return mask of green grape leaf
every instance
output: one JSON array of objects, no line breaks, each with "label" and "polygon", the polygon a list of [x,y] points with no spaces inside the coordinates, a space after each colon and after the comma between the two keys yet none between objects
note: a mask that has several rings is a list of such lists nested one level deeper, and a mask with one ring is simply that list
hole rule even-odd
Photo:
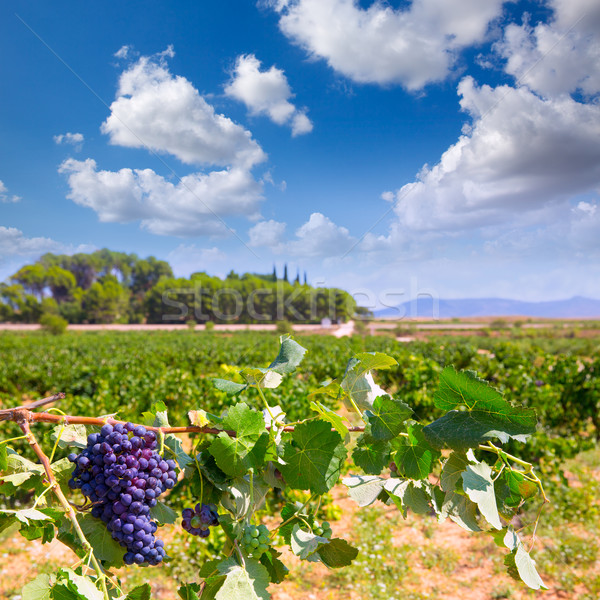
[{"label": "green grape leaf", "polygon": [[[3,475],[1,480],[4,485],[9,483],[16,487],[21,485],[35,474],[31,472],[21,472],[19,473],[13,473],[9,475]],[[0,485],[0,492],[2,488]]]},{"label": "green grape leaf", "polygon": [[79,424],[74,425],[59,425],[53,428],[50,437],[55,442],[58,438],[58,446],[61,448],[71,447],[84,448],[87,446],[87,437],[86,426]]},{"label": "green grape leaf", "polygon": [[218,592],[227,578],[224,576],[216,575],[205,580],[204,585],[201,596],[201,600],[215,600],[217,592]]},{"label": "green grape leaf", "polygon": [[477,464],[469,464],[466,469],[462,474],[463,484],[463,489],[471,501],[476,503],[481,513],[492,526],[497,529],[502,529],[502,525],[498,511],[492,476],[492,469],[485,463],[479,463]]},{"label": "green grape leaf", "polygon": [[66,485],[68,480],[70,477],[73,470],[73,465],[66,457],[52,463],[51,468],[58,482],[62,485]]},{"label": "green grape leaf", "polygon": [[233,480],[222,486],[222,490],[226,492],[222,497],[221,501],[224,507],[231,512],[238,518],[240,518],[247,514],[252,514],[258,506],[262,505],[269,488],[261,477],[255,476],[253,480],[253,487],[251,491],[250,485],[246,478],[240,477]]},{"label": "green grape leaf", "polygon": [[0,511],[7,514],[13,514],[16,519],[25,525],[29,525],[29,521],[38,521],[51,520],[51,517],[36,509],[32,508],[26,508],[28,509],[16,510],[6,510]]},{"label": "green grape leaf", "polygon": [[289,570],[281,560],[278,560],[282,553],[271,547],[268,551],[264,552],[260,558],[260,562],[268,570],[270,581],[273,583],[278,584],[282,582],[288,574]]},{"label": "green grape leaf", "polygon": [[53,600],[87,600],[68,585],[68,581],[63,581],[55,585],[52,589],[52,596],[51,596]]},{"label": "green grape leaf", "polygon": [[374,476],[351,476],[343,479],[342,482],[348,489],[349,495],[361,508],[369,505],[376,501],[384,487],[387,480]]},{"label": "green grape leaf", "polygon": [[461,475],[466,469],[471,462],[475,462],[474,457],[473,460],[469,459],[468,455],[462,452],[454,451],[449,456],[442,469],[440,481],[441,488],[445,492],[450,492],[455,490],[457,484],[461,479]]},{"label": "green grape leaf", "polygon": [[178,514],[172,509],[167,505],[164,502],[158,501],[156,505],[150,509],[150,516],[155,520],[162,524],[174,524],[178,518]]},{"label": "green grape leaf", "polygon": [[291,536],[291,541],[290,546],[293,553],[301,559],[306,559],[317,551],[320,545],[329,543],[329,539],[324,537],[319,536],[301,529],[297,523],[293,528]]},{"label": "green grape leaf", "polygon": [[127,594],[125,600],[151,600],[151,587],[149,583],[145,583],[137,586]]},{"label": "green grape leaf", "polygon": [[151,412],[154,416],[153,425],[155,427],[169,427],[168,414],[167,407],[163,401],[157,401],[152,405]]},{"label": "green grape leaf", "polygon": [[358,437],[357,444],[353,451],[352,456],[355,464],[362,469],[367,475],[378,475],[389,463],[390,453],[391,447],[389,441],[375,441],[364,434]]},{"label": "green grape leaf", "polygon": [[188,411],[188,417],[192,425],[198,427],[204,427],[210,424],[211,420],[208,418],[207,413],[202,409],[197,410],[192,410]]},{"label": "green grape leaf", "polygon": [[184,451],[182,442],[180,438],[173,434],[167,434],[165,437],[165,446],[172,450],[174,456],[181,470],[185,470],[186,467],[194,462],[192,458]]},{"label": "green grape leaf", "polygon": [[97,519],[88,514],[78,519],[82,530],[87,539],[93,547],[96,557],[109,565],[118,568],[123,565],[124,548],[119,545],[117,541],[113,539],[110,533],[103,522],[99,519]]},{"label": "green grape leaf", "polygon": [[[295,525],[305,526],[303,522],[300,518],[293,518],[298,512],[302,505],[299,503],[295,505],[288,502],[281,511],[281,515],[282,523],[288,522],[286,524],[280,527],[279,532],[287,544],[291,544],[291,535]],[[306,520],[310,523],[311,521],[308,517]]]},{"label": "green grape leaf", "polygon": [[35,463],[19,454],[10,448],[7,448],[7,465],[6,472],[0,479],[0,494],[7,496],[13,495],[17,488],[21,486],[26,489],[33,489],[37,495],[45,489],[43,482],[43,478],[45,474],[43,466]]},{"label": "green grape leaf", "polygon": [[370,436],[377,440],[390,440],[394,438],[402,431],[404,423],[413,411],[408,405],[387,395],[383,395],[376,398],[371,409],[365,412],[365,416],[368,420],[370,426],[369,431]]},{"label": "green grape leaf", "polygon": [[68,587],[87,600],[103,600],[104,597],[102,592],[98,589],[90,578],[82,575],[79,575],[69,568],[62,568],[58,573],[68,579]]},{"label": "green grape leaf", "polygon": [[320,545],[318,550],[318,554],[322,562],[327,566],[331,568],[339,568],[347,566],[355,559],[358,554],[358,549],[350,545],[347,541],[340,538],[333,538],[327,541],[330,543]]},{"label": "green grape leaf", "polygon": [[449,491],[446,495],[440,511],[440,520],[443,521],[447,516],[462,528],[471,532],[477,532],[481,531],[476,519],[477,512],[477,508],[476,504],[464,496],[453,491]]},{"label": "green grape leaf", "polygon": [[500,393],[486,382],[478,378],[470,371],[457,372],[453,367],[446,367],[440,377],[440,383],[434,397],[436,407],[449,412],[424,428],[425,435],[430,444],[438,448],[446,446],[456,450],[463,450],[474,447],[487,440],[497,438],[504,443],[513,438],[518,441],[525,441],[528,436],[535,432],[537,421],[534,409],[514,406],[502,397]]},{"label": "green grape leaf", "polygon": [[219,378],[213,378],[212,381],[215,387],[219,390],[225,392],[229,396],[234,396],[238,395],[248,387],[248,384],[243,384],[237,383],[232,381]]},{"label": "green grape leaf", "polygon": [[225,580],[215,595],[215,600],[269,600],[270,596],[267,590],[270,581],[267,569],[255,559],[246,559],[244,566],[240,566],[232,557],[220,563],[219,568],[219,572],[225,576]]},{"label": "green grape leaf", "polygon": [[398,365],[396,359],[384,353],[376,352],[366,352],[362,353],[359,353],[354,356],[354,360],[358,361],[358,366],[352,367],[362,373],[373,370],[381,370],[388,369],[394,366]]},{"label": "green grape leaf", "polygon": [[1,533],[10,527],[18,523],[16,517],[12,514],[7,514],[0,512],[0,533]]},{"label": "green grape leaf", "polygon": [[320,420],[302,422],[297,426],[292,434],[292,441],[287,441],[284,447],[283,460],[286,463],[279,466],[287,484],[293,489],[310,490],[314,493],[324,493],[331,489],[338,479],[346,454],[346,450],[342,439],[338,433],[331,430],[330,423]]},{"label": "green grape leaf", "polygon": [[417,514],[426,514],[431,511],[430,498],[426,491],[421,486],[421,482],[394,478],[389,478],[383,487],[405,517],[408,508]]},{"label": "green grape leaf", "polygon": [[293,373],[301,362],[307,350],[291,338],[282,336],[280,339],[281,345],[279,353],[273,362],[269,365],[268,370],[284,375]]},{"label": "green grape leaf", "polygon": [[260,466],[260,456],[251,453],[262,434],[266,432],[264,421],[262,414],[249,408],[245,403],[238,403],[230,409],[223,421],[224,429],[236,431],[234,439],[224,432],[220,433],[210,446],[209,451],[215,459],[217,464],[222,471],[231,476],[236,477],[242,476],[252,467]]},{"label": "green grape leaf", "polygon": [[240,374],[246,381],[248,385],[263,388],[274,388],[278,387],[284,377],[279,373],[264,368],[252,367],[248,367],[241,370]]},{"label": "green grape leaf", "polygon": [[[377,397],[386,395],[386,392],[379,385],[375,384],[372,374],[367,372],[359,375],[352,370],[342,379],[341,387],[354,402],[360,410],[364,410],[372,408],[374,402]],[[345,397],[344,403],[349,410],[353,409],[352,404]]]},{"label": "green grape leaf", "polygon": [[53,586],[56,581],[56,577],[54,575],[40,574],[33,580],[28,583],[22,588],[21,597],[22,600],[50,600]]},{"label": "green grape leaf", "polygon": [[344,376],[341,382],[340,386],[352,399],[357,405],[362,410],[371,408],[375,399],[379,396],[386,395],[385,391],[373,382],[373,378],[369,371],[376,369],[387,369],[397,364],[396,360],[386,354],[374,352],[375,353],[359,353],[348,362]]},{"label": "green grape leaf", "polygon": [[504,564],[508,567],[508,574],[515,579],[523,581],[528,587],[535,590],[544,589],[548,589],[543,582],[536,569],[535,562],[530,556],[523,546],[522,542],[514,530],[510,526],[504,539],[504,544],[512,551],[505,558]]},{"label": "green grape leaf", "polygon": [[342,417],[335,412],[331,410],[318,401],[310,401],[310,408],[319,414],[321,419],[330,422],[333,427],[339,434],[342,439],[346,439],[346,437],[350,432],[344,423]]},{"label": "green grape leaf", "polygon": [[422,425],[415,423],[408,428],[408,438],[399,438],[396,452],[393,458],[399,473],[411,479],[419,480],[427,478],[432,471],[436,460],[440,455],[439,451],[431,446],[425,438]]},{"label": "green grape leaf", "polygon": [[341,389],[340,383],[336,380],[332,380],[318,388],[314,390],[308,394],[308,398],[310,399],[318,395],[325,395],[331,398],[336,399],[339,397]]},{"label": "green grape leaf", "polygon": [[503,473],[505,480],[512,494],[526,500],[536,496],[539,491],[538,486],[533,482],[525,478],[522,473],[512,470],[505,470]]},{"label": "green grape leaf", "polygon": [[199,600],[199,593],[202,589],[201,585],[197,583],[187,583],[180,586],[177,592],[179,597],[183,600]]}]

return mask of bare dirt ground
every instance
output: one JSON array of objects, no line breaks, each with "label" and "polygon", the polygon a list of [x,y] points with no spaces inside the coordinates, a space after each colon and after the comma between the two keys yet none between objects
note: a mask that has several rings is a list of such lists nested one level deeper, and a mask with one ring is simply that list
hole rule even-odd
[{"label": "bare dirt ground", "polygon": [[[377,532],[389,532],[392,548],[407,560],[407,564],[398,566],[398,577],[392,579],[380,593],[372,592],[365,594],[364,581],[361,587],[339,577],[340,571],[329,571],[324,565],[301,562],[286,548],[282,559],[290,568],[290,575],[284,583],[270,588],[274,600],[359,600],[381,598],[397,598],[449,600],[525,600],[538,597],[547,600],[576,600],[591,597],[581,595],[579,590],[564,591],[555,588],[552,581],[542,575],[550,590],[542,593],[529,590],[522,584],[514,581],[506,574],[502,565],[503,551],[496,547],[489,536],[470,534],[451,522],[438,524],[433,517],[409,515],[408,520],[401,520],[396,507],[382,507],[376,523]],[[0,599],[19,600],[21,587],[41,572],[50,572],[60,566],[72,565],[76,560],[74,554],[56,540],[43,546],[38,541],[28,542],[15,533],[2,542],[0,553]],[[341,509],[341,520],[331,522],[334,535],[350,539],[354,538],[358,513],[369,509],[360,509],[347,495],[343,485],[334,488],[334,501]],[[178,583],[169,577],[163,567],[144,571],[144,581],[151,581],[154,599],[161,600],[176,600]],[[390,551],[390,555],[376,558],[370,566],[373,570],[373,586],[378,586],[378,569],[384,568],[393,572],[396,567],[392,562],[398,557]],[[171,527],[161,535],[168,540],[178,535],[178,530]],[[538,540],[535,547],[542,548],[546,540]],[[370,557],[363,554],[362,560],[369,564]],[[368,580],[370,576],[361,574],[358,578]]]}]

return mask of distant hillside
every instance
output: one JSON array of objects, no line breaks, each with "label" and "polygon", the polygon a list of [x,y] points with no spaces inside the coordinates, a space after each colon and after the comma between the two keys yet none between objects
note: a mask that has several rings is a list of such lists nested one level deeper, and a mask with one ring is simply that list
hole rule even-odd
[{"label": "distant hillside", "polygon": [[591,299],[577,296],[570,299],[541,302],[532,302],[495,298],[467,299],[439,299],[439,314],[434,314],[435,302],[429,297],[419,297],[417,303],[413,300],[391,308],[382,309],[374,313],[376,317],[443,318],[457,318],[499,316],[521,316],[547,318],[600,318],[600,300]]}]

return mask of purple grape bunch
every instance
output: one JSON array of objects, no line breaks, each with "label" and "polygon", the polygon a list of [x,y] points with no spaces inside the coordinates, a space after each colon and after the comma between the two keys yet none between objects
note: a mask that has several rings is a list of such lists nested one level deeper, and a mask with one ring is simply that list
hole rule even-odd
[{"label": "purple grape bunch", "polygon": [[154,537],[158,525],[150,517],[150,509],[157,504],[157,500],[162,492],[173,487],[176,481],[176,463],[172,460],[164,460],[156,450],[157,444],[156,434],[140,425],[118,423],[114,425],[105,424],[98,433],[88,435],[87,446],[80,454],[71,453],[68,458],[76,466],[68,483],[70,489],[79,489],[93,504],[91,514],[104,522],[114,539],[127,550],[123,557],[125,564],[158,565],[165,556],[163,541]]},{"label": "purple grape bunch", "polygon": [[211,526],[215,526],[219,524],[217,509],[216,505],[212,504],[204,504],[198,503],[194,509],[187,508],[182,511],[182,526],[184,530],[191,534],[205,538],[209,536]]}]

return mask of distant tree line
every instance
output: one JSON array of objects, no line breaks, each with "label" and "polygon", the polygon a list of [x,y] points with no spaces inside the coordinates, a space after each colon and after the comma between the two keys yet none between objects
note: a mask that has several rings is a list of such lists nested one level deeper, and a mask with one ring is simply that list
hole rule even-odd
[{"label": "distant tree line", "polygon": [[35,263],[22,267],[4,283],[0,283],[0,322],[38,323],[45,315],[58,315],[72,323],[172,323],[194,320],[201,323],[205,321],[251,323],[287,320],[294,322],[317,322],[326,317],[342,321],[352,317],[356,311],[354,299],[345,291],[333,288],[314,288],[307,284],[305,272],[302,284],[299,271],[293,283],[289,281],[286,264],[283,278],[278,278],[276,269],[269,275],[247,273],[240,275],[232,271],[224,280],[199,271],[188,278],[175,278],[169,263],[152,257],[142,259],[135,255],[103,249],[95,252],[70,255],[45,254]]}]

